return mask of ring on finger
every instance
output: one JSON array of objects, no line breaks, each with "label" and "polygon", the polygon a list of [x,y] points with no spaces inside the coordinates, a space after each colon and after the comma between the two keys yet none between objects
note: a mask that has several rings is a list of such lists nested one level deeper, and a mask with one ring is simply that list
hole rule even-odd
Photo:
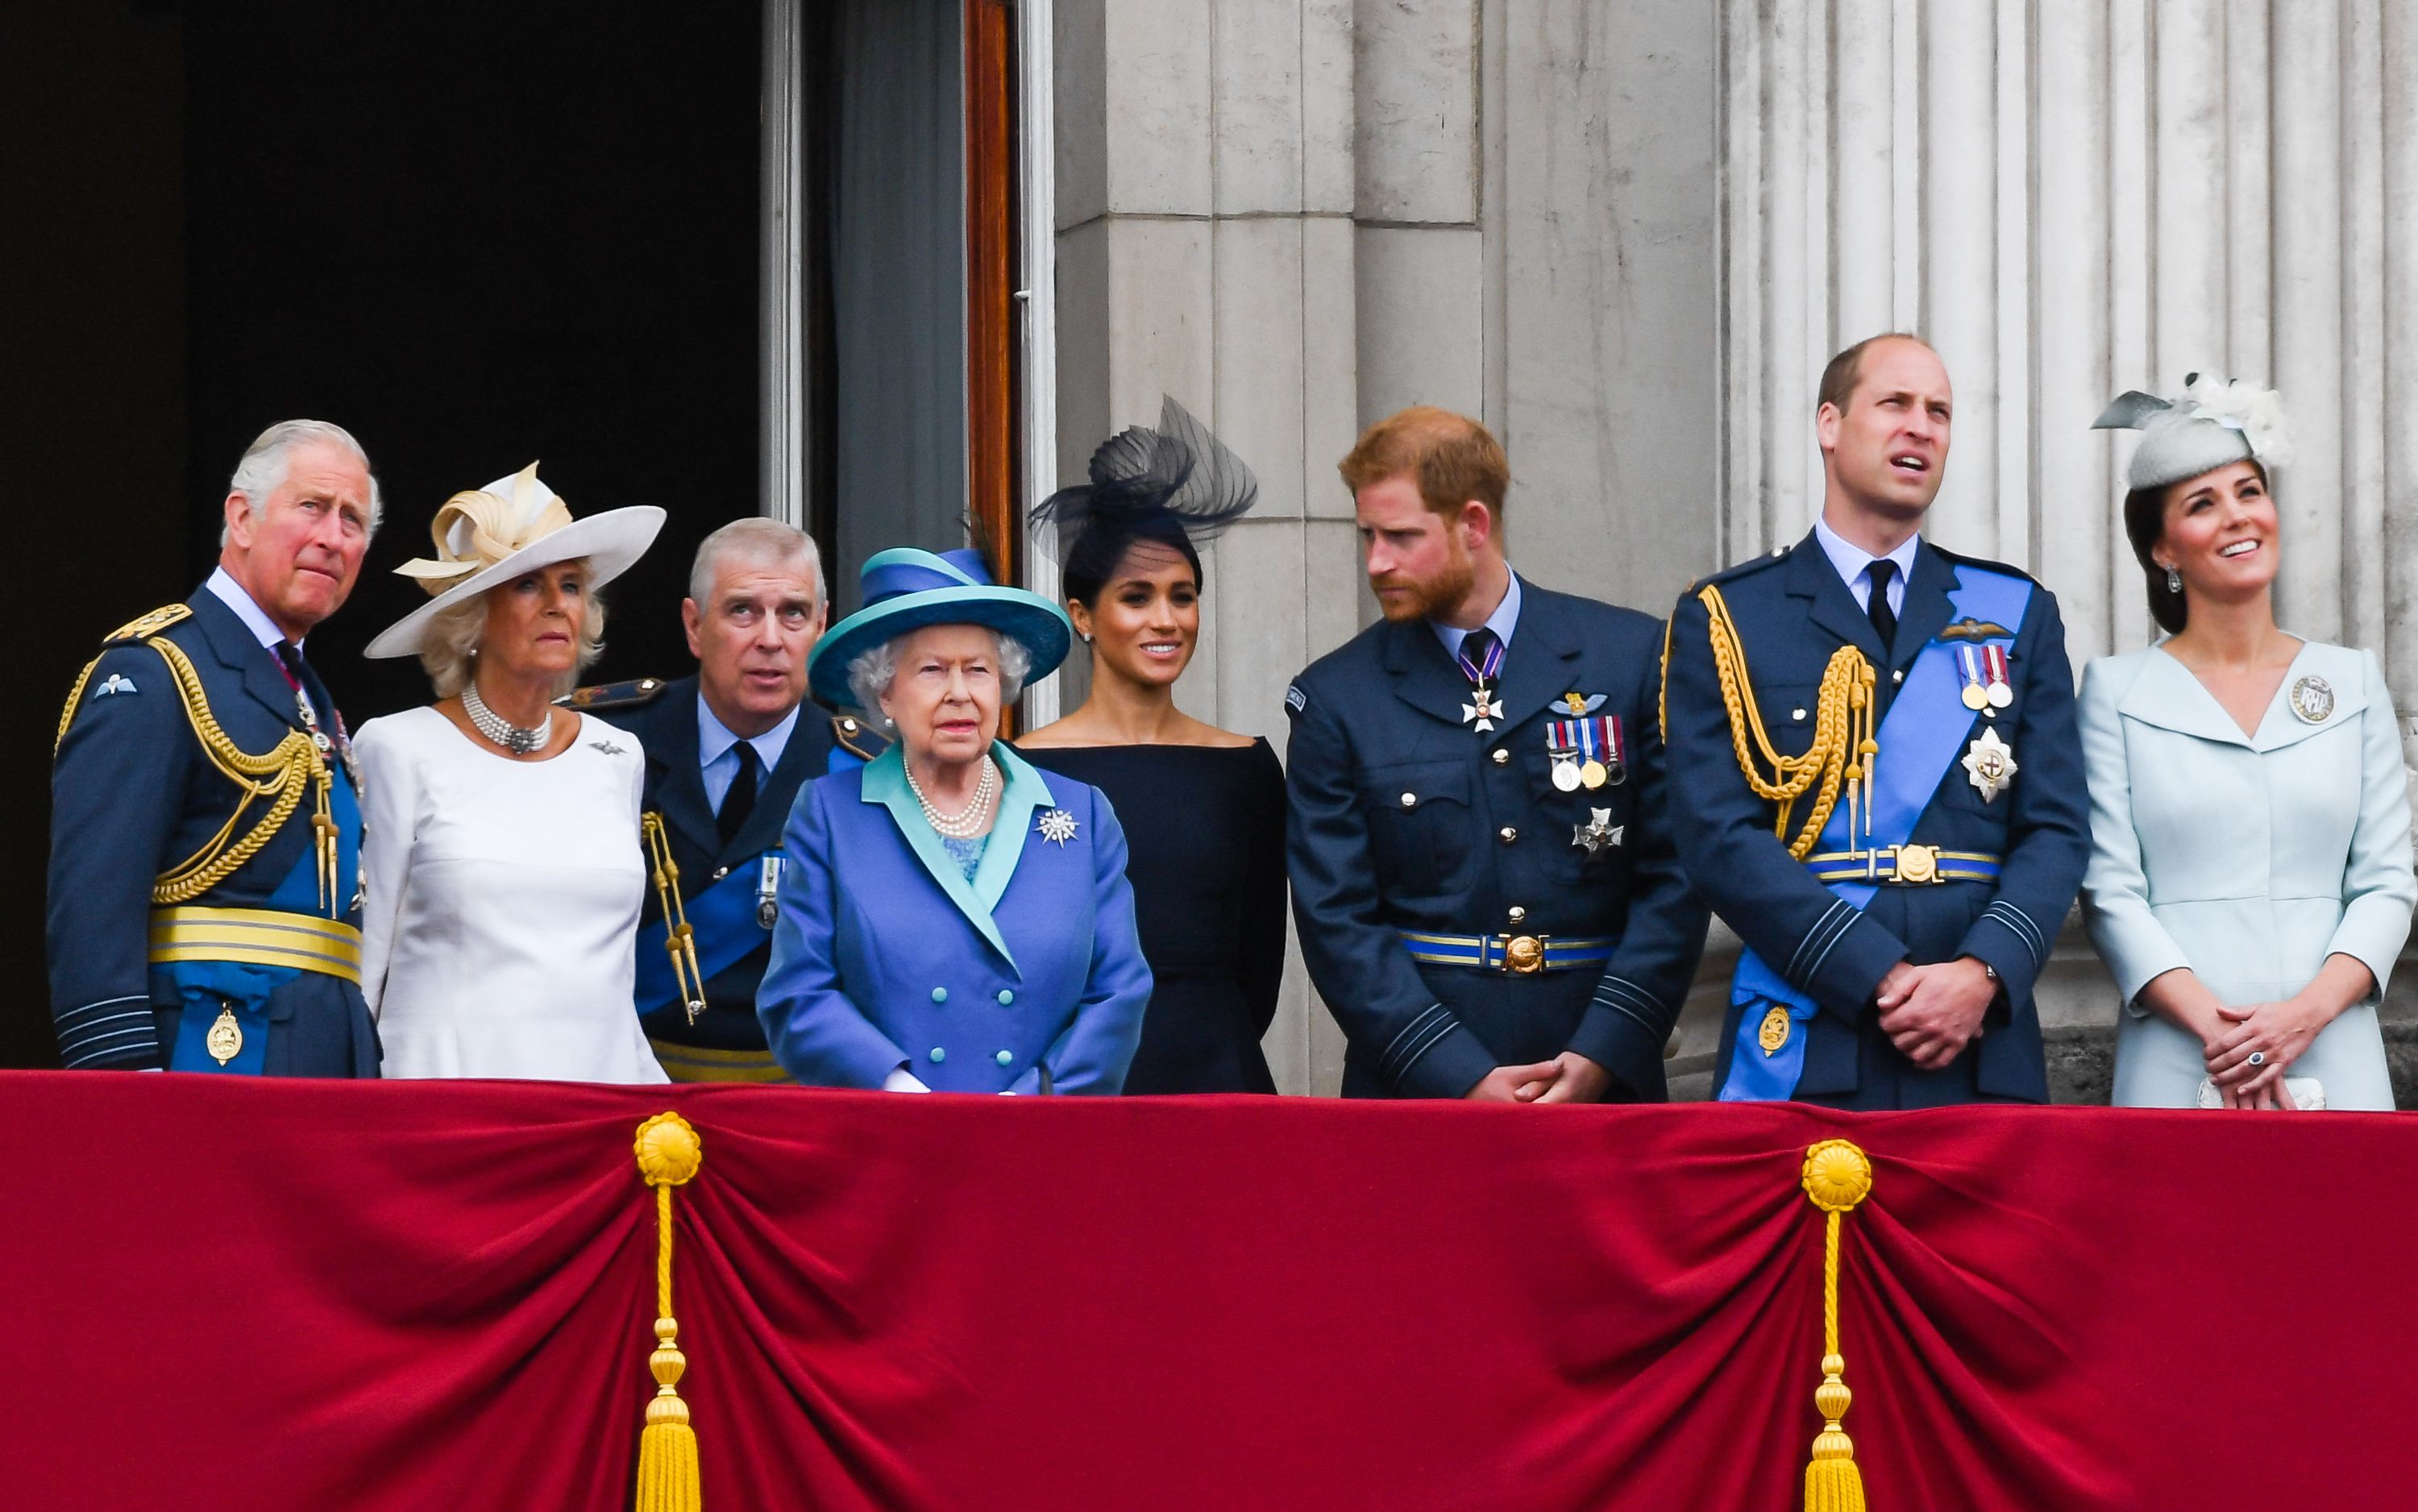
[{"label": "ring on finger", "polygon": [[2254,1050],[2248,1055],[2246,1062],[2249,1066],[2256,1067],[2264,1065],[2267,1061],[2263,1051]]}]

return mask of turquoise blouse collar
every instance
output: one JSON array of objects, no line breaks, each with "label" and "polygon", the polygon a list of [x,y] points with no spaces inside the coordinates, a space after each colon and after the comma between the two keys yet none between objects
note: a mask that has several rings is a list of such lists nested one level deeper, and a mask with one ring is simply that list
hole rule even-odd
[{"label": "turquoise blouse collar", "polygon": [[906,780],[903,742],[895,743],[865,769],[862,781],[862,802],[883,803],[927,874],[1013,970],[1017,964],[995,923],[994,912],[1011,881],[1034,821],[1034,811],[1055,806],[1055,801],[1040,773],[1003,742],[994,741],[989,753],[1002,773],[1004,787],[987,846],[971,883],[926,818]]}]

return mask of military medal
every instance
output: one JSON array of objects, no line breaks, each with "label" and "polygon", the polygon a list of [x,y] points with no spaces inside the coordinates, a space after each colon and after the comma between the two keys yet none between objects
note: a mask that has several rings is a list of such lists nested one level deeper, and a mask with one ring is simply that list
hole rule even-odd
[{"label": "military medal", "polygon": [[1977,713],[1985,712],[1990,706],[1979,649],[1968,644],[1955,648],[1955,655],[1961,685],[1960,697],[1965,707]]},{"label": "military medal", "polygon": [[[1574,720],[1549,720],[1546,728],[1546,741],[1553,786],[1560,792],[1573,792],[1582,786],[1581,754]],[[1566,707],[1562,700],[1556,700],[1555,708]]]},{"label": "military medal", "polygon": [[231,1006],[222,1006],[221,1015],[207,1032],[205,1039],[205,1049],[222,1067],[231,1061],[242,1050],[244,1038],[240,1025]]},{"label": "military medal", "polygon": [[1472,663],[1464,648],[1456,651],[1456,661],[1471,683],[1471,702],[1461,705],[1461,723],[1473,725],[1478,733],[1492,733],[1495,727],[1494,721],[1504,717],[1502,706],[1494,695],[1494,685],[1505,657],[1506,648],[1503,640],[1489,635],[1481,663]]},{"label": "military medal", "polygon": [[1573,847],[1582,849],[1590,857],[1621,845],[1625,827],[1611,824],[1612,809],[1590,807],[1590,822],[1574,825]]},{"label": "military medal", "polygon": [[2009,708],[2013,700],[2006,648],[1991,643],[1982,649],[1987,679],[1985,694],[1990,710],[2000,710]]},{"label": "military medal", "polygon": [[1579,772],[1583,785],[1591,791],[1609,785],[1616,786],[1625,780],[1625,764],[1622,757],[1619,716],[1595,716],[1574,722],[1583,758]]},{"label": "military medal", "polygon": [[1982,795],[1986,804],[2011,785],[2018,767],[2011,748],[2002,741],[1995,727],[1986,727],[1981,736],[1973,741],[1961,763],[1967,771],[1971,784]]},{"label": "military medal", "polygon": [[760,859],[757,916],[759,926],[770,932],[777,922],[777,890],[783,868],[783,858],[776,853],[768,853]]},{"label": "military medal", "polygon": [[1757,1043],[1767,1058],[1775,1054],[1787,1044],[1791,1031],[1792,1018],[1785,1006],[1774,1002],[1764,1017],[1757,1031]]},{"label": "military medal", "polygon": [[2293,683],[2288,697],[2288,703],[2294,714],[2303,722],[2314,725],[2325,723],[2334,710],[2335,696],[2329,682],[2322,677],[2312,674],[2302,677]]}]

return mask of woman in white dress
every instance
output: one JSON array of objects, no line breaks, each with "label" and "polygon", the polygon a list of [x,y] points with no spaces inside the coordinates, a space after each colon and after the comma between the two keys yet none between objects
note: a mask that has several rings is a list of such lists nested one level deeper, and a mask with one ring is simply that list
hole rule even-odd
[{"label": "woman in white dress", "polygon": [[664,511],[645,505],[574,519],[530,467],[448,501],[432,527],[438,556],[402,566],[436,596],[371,643],[370,657],[419,654],[436,687],[436,704],[369,722],[354,741],[364,794],[363,992],[380,1029],[388,1077],[494,1077],[631,1083],[666,1081],[633,1010],[635,929],[647,879],[638,827],[645,758],[634,736],[553,704],[596,654],[604,616],[594,592],[640,557],[664,523]]},{"label": "woman in white dress", "polygon": [[2147,649],[2092,661],[2084,677],[2079,713],[2093,809],[2093,853],[2083,888],[2090,934],[2122,992],[2113,1100],[2118,1106],[2390,1109],[2395,1107],[2376,1011],[2417,904],[2406,778],[2395,713],[2377,659],[2367,651],[2300,640],[2275,626],[2271,589],[2278,570],[2278,518],[2268,469],[2287,465],[2279,405],[2273,393],[2195,375],[2173,404],[2136,392],[2120,398],[2097,423],[2145,432],[2129,469],[2125,527],[2148,578],[2150,608],[2170,638]]}]

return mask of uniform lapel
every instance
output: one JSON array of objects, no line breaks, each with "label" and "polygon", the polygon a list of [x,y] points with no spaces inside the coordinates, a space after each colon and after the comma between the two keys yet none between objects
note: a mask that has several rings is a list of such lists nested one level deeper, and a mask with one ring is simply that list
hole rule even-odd
[{"label": "uniform lapel", "polygon": [[[895,744],[865,768],[862,779],[861,801],[886,805],[899,833],[944,895],[988,943],[1013,967],[1014,959],[1000,934],[990,909],[985,905],[925,817],[905,779],[903,746]],[[1000,823],[1006,822],[1004,800]],[[995,828],[993,845],[1000,838]]]},{"label": "uniform lapel", "polygon": [[1569,664],[1582,649],[1550,597],[1523,579],[1522,607],[1504,663],[1499,700],[1506,714],[1500,725],[1507,729],[1526,720],[1561,695],[1573,690]]},{"label": "uniform lapel", "polygon": [[1919,542],[1911,573],[1908,577],[1890,660],[1894,666],[1905,667],[1949,622],[1951,616],[1950,594],[1956,585],[1955,571],[1946,558],[1927,542]]},{"label": "uniform lapel", "polygon": [[[1816,538],[1810,532],[1789,556],[1787,591],[1790,596],[1809,601],[1811,620],[1843,643],[1858,646],[1876,668],[1888,663],[1867,614],[1857,603]],[[1902,625],[1899,641],[1903,645],[1906,638]]]},{"label": "uniform lapel", "polygon": [[699,695],[695,678],[681,680],[665,691],[664,712],[647,747],[649,760],[663,765],[663,777],[655,797],[667,823],[681,833],[693,847],[706,855],[720,857],[724,849],[702,779],[698,721]]},{"label": "uniform lapel", "polygon": [[206,588],[188,601],[214,655],[226,669],[237,674],[245,692],[289,727],[302,728],[294,690],[270,649],[261,644],[235,612]]},{"label": "uniform lapel", "polygon": [[1424,712],[1454,725],[1463,724],[1462,710],[1470,701],[1471,684],[1444,648],[1432,628],[1423,620],[1391,622],[1388,626],[1385,661],[1397,697]]},{"label": "uniform lapel", "polygon": [[810,702],[802,705],[779,761],[763,778],[756,805],[728,848],[732,856],[755,856],[778,845],[792,800],[803,783],[825,774],[828,754],[834,745],[827,718]]}]

